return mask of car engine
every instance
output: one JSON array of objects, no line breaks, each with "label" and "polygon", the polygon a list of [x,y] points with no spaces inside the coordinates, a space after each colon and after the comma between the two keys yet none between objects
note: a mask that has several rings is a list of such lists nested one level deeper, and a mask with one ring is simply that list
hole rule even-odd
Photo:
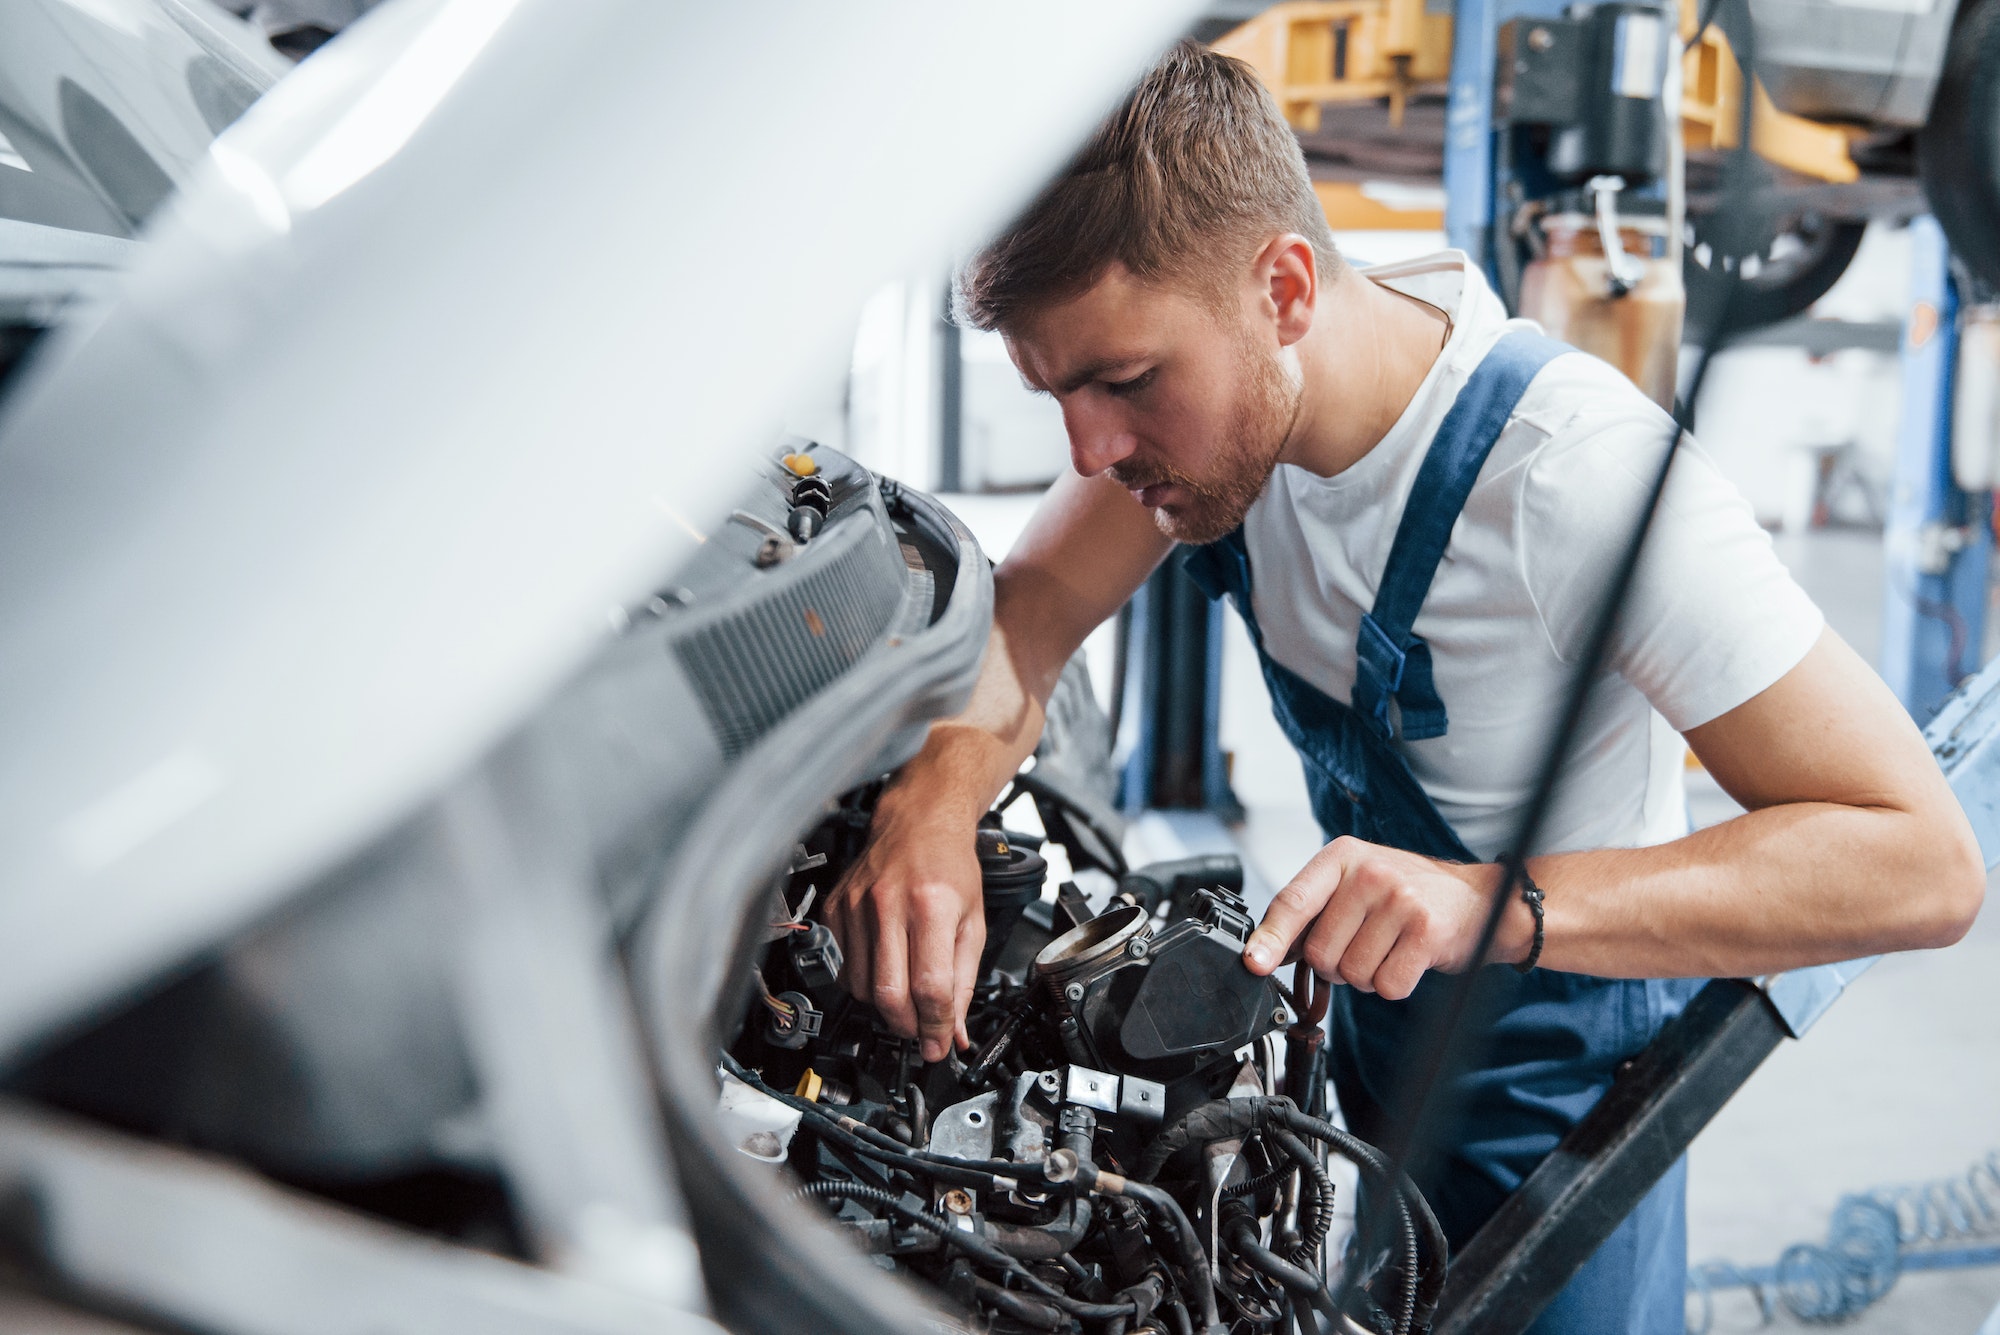
[{"label": "car engine", "polygon": [[[966,1028],[972,1046],[931,1065],[843,987],[840,945],[815,914],[865,842],[873,788],[849,795],[803,844],[772,899],[768,940],[757,959],[741,1024],[722,1057],[721,1121],[740,1153],[766,1161],[876,1265],[931,1288],[944,1304],[993,1331],[1367,1331],[1426,1331],[1444,1279],[1446,1244],[1419,1192],[1380,1153],[1327,1120],[1323,985],[1299,970],[1300,994],[1245,970],[1239,957],[1253,925],[1237,858],[1211,855],[1126,869],[1095,805],[1051,764],[1026,771],[977,831],[987,936]],[[1327,1256],[1337,1211],[1328,1153],[1355,1164],[1363,1189],[1393,1201],[1391,1236],[1350,1238],[1343,1257]],[[1053,839],[1008,827],[1004,812],[1026,795]],[[1053,842],[1077,876],[1045,893]]]}]

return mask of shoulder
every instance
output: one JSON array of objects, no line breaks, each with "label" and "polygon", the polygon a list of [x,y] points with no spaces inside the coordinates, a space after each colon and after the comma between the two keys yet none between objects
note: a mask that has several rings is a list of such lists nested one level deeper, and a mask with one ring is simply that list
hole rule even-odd
[{"label": "shoulder", "polygon": [[[1644,504],[1680,431],[1672,417],[1633,385],[1622,372],[1590,354],[1571,349],[1548,362],[1527,386],[1509,423],[1505,470],[1530,531],[1571,541],[1587,530],[1626,530]],[[1681,451],[1695,462],[1675,464],[1674,482],[1703,480],[1734,492],[1690,442],[1681,442]]]},{"label": "shoulder", "polygon": [[1640,434],[1667,442],[1676,428],[1671,416],[1636,387],[1624,373],[1594,355],[1572,348],[1548,361],[1530,383],[1517,405],[1516,418],[1537,428],[1546,439],[1546,449],[1557,453],[1601,441],[1608,434],[1617,439]]}]

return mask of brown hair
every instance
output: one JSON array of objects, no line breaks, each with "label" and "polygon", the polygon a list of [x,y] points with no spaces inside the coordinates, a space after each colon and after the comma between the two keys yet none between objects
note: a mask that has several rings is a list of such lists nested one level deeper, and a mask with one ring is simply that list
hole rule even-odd
[{"label": "brown hair", "polygon": [[1207,295],[1218,297],[1233,271],[1274,235],[1302,234],[1314,248],[1320,280],[1331,283],[1344,267],[1307,171],[1302,152],[1273,99],[1247,64],[1184,40],[1151,69],[1060,175],[1003,234],[965,265],[958,276],[956,306],[961,321],[986,330],[1003,326],[1028,310],[1084,292],[1114,260],[1144,280],[1192,282]]}]

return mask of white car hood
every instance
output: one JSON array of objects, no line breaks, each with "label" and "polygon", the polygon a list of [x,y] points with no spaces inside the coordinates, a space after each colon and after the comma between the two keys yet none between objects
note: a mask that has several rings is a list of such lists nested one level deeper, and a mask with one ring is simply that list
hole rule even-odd
[{"label": "white car hood", "polygon": [[787,391],[839,376],[862,298],[887,277],[937,271],[1019,205],[1193,11],[1185,2],[688,6],[643,0],[405,0],[382,8],[288,77],[219,142],[189,188],[162,211],[116,305],[44,352],[0,420],[0,1063],[189,958],[378,835],[488,748],[583,659],[614,608],[642,599],[725,514],[784,420]]}]

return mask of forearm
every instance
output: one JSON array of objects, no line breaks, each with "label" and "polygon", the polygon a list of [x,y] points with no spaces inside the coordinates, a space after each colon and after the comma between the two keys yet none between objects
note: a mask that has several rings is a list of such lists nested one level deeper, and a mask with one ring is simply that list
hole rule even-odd
[{"label": "forearm", "polygon": [[1172,548],[1143,510],[1113,482],[1068,475],[1058,481],[995,575],[994,627],[973,697],[962,714],[934,725],[923,751],[903,768],[883,798],[891,814],[905,807],[975,820],[997,797],[1040,740],[1046,704],[1067,662],[1094,628],[1117,611]]},{"label": "forearm", "polygon": [[[1546,941],[1540,963],[1552,969],[1609,977],[1751,976],[1883,952],[1944,946],[1961,936],[1976,907],[1984,870],[1958,813],[1798,801],[1764,808],[1661,846],[1561,854],[1530,859],[1530,872],[1545,891]],[[1524,905],[1511,905],[1501,953],[1514,959],[1525,956],[1531,925]]]},{"label": "forearm", "polygon": [[[996,619],[973,695],[962,713],[933,725],[922,751],[900,770],[882,798],[890,812],[916,805],[925,815],[974,824],[997,797],[1038,743],[1044,722],[1044,704],[1068,655],[1056,656],[1062,645],[1036,645],[1033,636],[1011,626],[1021,611],[1020,592],[1003,580],[996,589]],[[1055,658],[1053,671],[1042,660]]]}]

